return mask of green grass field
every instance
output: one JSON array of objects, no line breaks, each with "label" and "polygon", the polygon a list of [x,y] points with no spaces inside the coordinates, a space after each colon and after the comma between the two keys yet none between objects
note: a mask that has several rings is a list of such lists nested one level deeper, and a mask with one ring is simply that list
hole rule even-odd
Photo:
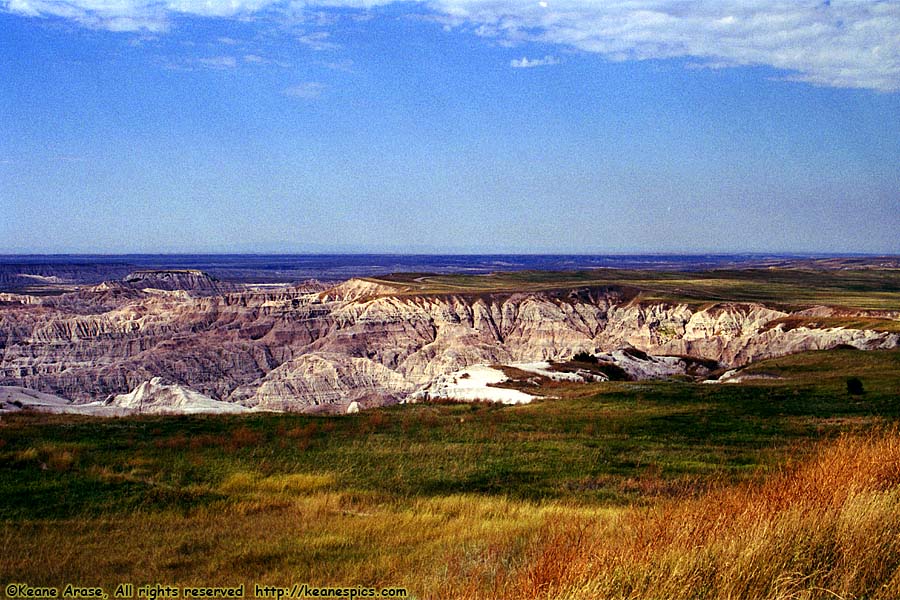
[{"label": "green grass field", "polygon": [[[523,406],[471,405],[405,405],[336,418],[266,413],[246,416],[95,418],[25,414],[2,416],[0,431],[0,583],[114,585],[119,582],[220,585],[240,583],[405,586],[418,598],[747,597],[898,597],[900,587],[900,475],[900,351],[833,350],[764,361],[747,370],[771,377],[749,385],[657,382],[555,385],[557,398]],[[850,396],[845,382],[851,375],[863,381],[865,394]]]}]

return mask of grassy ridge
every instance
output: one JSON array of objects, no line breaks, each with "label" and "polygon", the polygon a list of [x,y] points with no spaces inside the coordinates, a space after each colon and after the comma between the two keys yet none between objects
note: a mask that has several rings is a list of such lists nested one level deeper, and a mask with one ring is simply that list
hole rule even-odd
[{"label": "grassy ridge", "polygon": [[402,294],[491,293],[568,289],[586,286],[621,286],[639,290],[643,298],[697,304],[726,301],[763,303],[790,308],[824,305],[867,310],[897,310],[900,305],[900,270],[824,270],[772,268],[766,269],[716,270],[685,273],[608,269],[566,272],[527,271],[495,274],[487,276],[449,275],[415,276],[402,274],[372,281],[397,286]]},{"label": "grassy ridge", "polygon": [[[895,547],[883,540],[897,532],[897,477],[875,468],[879,454],[893,466],[900,409],[900,353],[840,350],[799,355],[759,363],[748,371],[773,377],[753,384],[624,383],[553,387],[560,399],[513,407],[489,405],[411,405],[335,418],[289,415],[101,419],[31,415],[3,416],[0,429],[0,582],[25,581],[34,584],[144,582],[219,584],[242,582],[387,585],[406,585],[420,597],[532,596],[538,592],[553,597],[635,596],[677,597],[677,589],[696,597],[738,597],[742,588],[761,596],[813,586],[878,597],[880,584],[897,593]],[[820,548],[830,547],[844,571],[817,562]],[[845,386],[850,374],[863,380],[866,394],[850,397]],[[817,440],[849,433],[854,441],[820,448]],[[767,539],[776,540],[756,555],[739,544],[755,540],[761,549]],[[833,451],[845,467],[816,467]],[[760,495],[784,498],[758,507],[751,502]],[[791,488],[799,473],[823,474]],[[867,441],[868,432],[887,427],[887,432]],[[648,549],[641,540],[662,540]],[[846,462],[856,454],[865,462]]]}]

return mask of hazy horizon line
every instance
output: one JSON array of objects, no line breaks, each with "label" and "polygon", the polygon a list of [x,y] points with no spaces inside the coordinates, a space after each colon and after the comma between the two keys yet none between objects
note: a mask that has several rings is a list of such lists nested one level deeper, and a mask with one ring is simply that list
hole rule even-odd
[{"label": "hazy horizon line", "polygon": [[642,251],[464,251],[457,250],[439,251],[354,250],[344,251],[316,251],[169,251],[157,252],[16,252],[0,251],[0,257],[64,257],[69,256],[92,257],[169,256],[596,256],[600,257],[631,256],[781,256],[804,257],[900,257],[900,252],[871,252],[777,251],[755,250],[730,251],[714,250],[662,251],[658,250]]}]

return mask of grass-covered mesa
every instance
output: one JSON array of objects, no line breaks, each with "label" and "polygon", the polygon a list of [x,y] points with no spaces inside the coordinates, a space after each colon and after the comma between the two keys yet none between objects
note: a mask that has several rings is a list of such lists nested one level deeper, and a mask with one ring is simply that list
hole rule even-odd
[{"label": "grass-covered mesa", "polygon": [[[414,294],[523,292],[578,288],[582,286],[614,286],[632,289],[639,299],[658,300],[701,305],[717,302],[757,302],[789,309],[819,305],[875,311],[882,310],[896,311],[900,305],[900,269],[858,268],[850,263],[844,268],[823,268],[817,263],[814,268],[795,262],[785,267],[730,269],[684,272],[647,271],[619,269],[596,269],[581,271],[536,271],[502,272],[485,276],[400,274],[370,281],[396,287],[399,293]],[[878,322],[885,327],[896,327],[891,323]],[[874,323],[857,321],[857,325]]]},{"label": "grass-covered mesa", "polygon": [[0,432],[0,581],[62,587],[66,583],[112,587],[121,582],[186,585],[291,584],[404,587],[419,598],[898,598],[900,586],[900,352],[845,350],[808,353],[759,362],[744,371],[758,376],[733,385],[674,382],[554,383],[551,398],[520,406],[440,404],[403,405],[336,417],[270,414],[102,419],[21,413],[2,417]]}]

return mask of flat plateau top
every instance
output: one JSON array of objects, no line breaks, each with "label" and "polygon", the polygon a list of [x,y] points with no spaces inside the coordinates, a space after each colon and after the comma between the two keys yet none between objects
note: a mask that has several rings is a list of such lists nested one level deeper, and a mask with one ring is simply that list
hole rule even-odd
[{"label": "flat plateau top", "polygon": [[773,267],[767,268],[716,270],[689,272],[663,272],[616,269],[596,269],[580,271],[524,271],[495,273],[488,275],[438,275],[402,274],[365,279],[374,283],[394,287],[399,295],[440,294],[481,294],[527,292],[603,287],[617,287],[633,289],[643,299],[693,304],[715,302],[756,302],[793,308],[824,305],[865,310],[900,311],[900,269],[833,270]]}]

